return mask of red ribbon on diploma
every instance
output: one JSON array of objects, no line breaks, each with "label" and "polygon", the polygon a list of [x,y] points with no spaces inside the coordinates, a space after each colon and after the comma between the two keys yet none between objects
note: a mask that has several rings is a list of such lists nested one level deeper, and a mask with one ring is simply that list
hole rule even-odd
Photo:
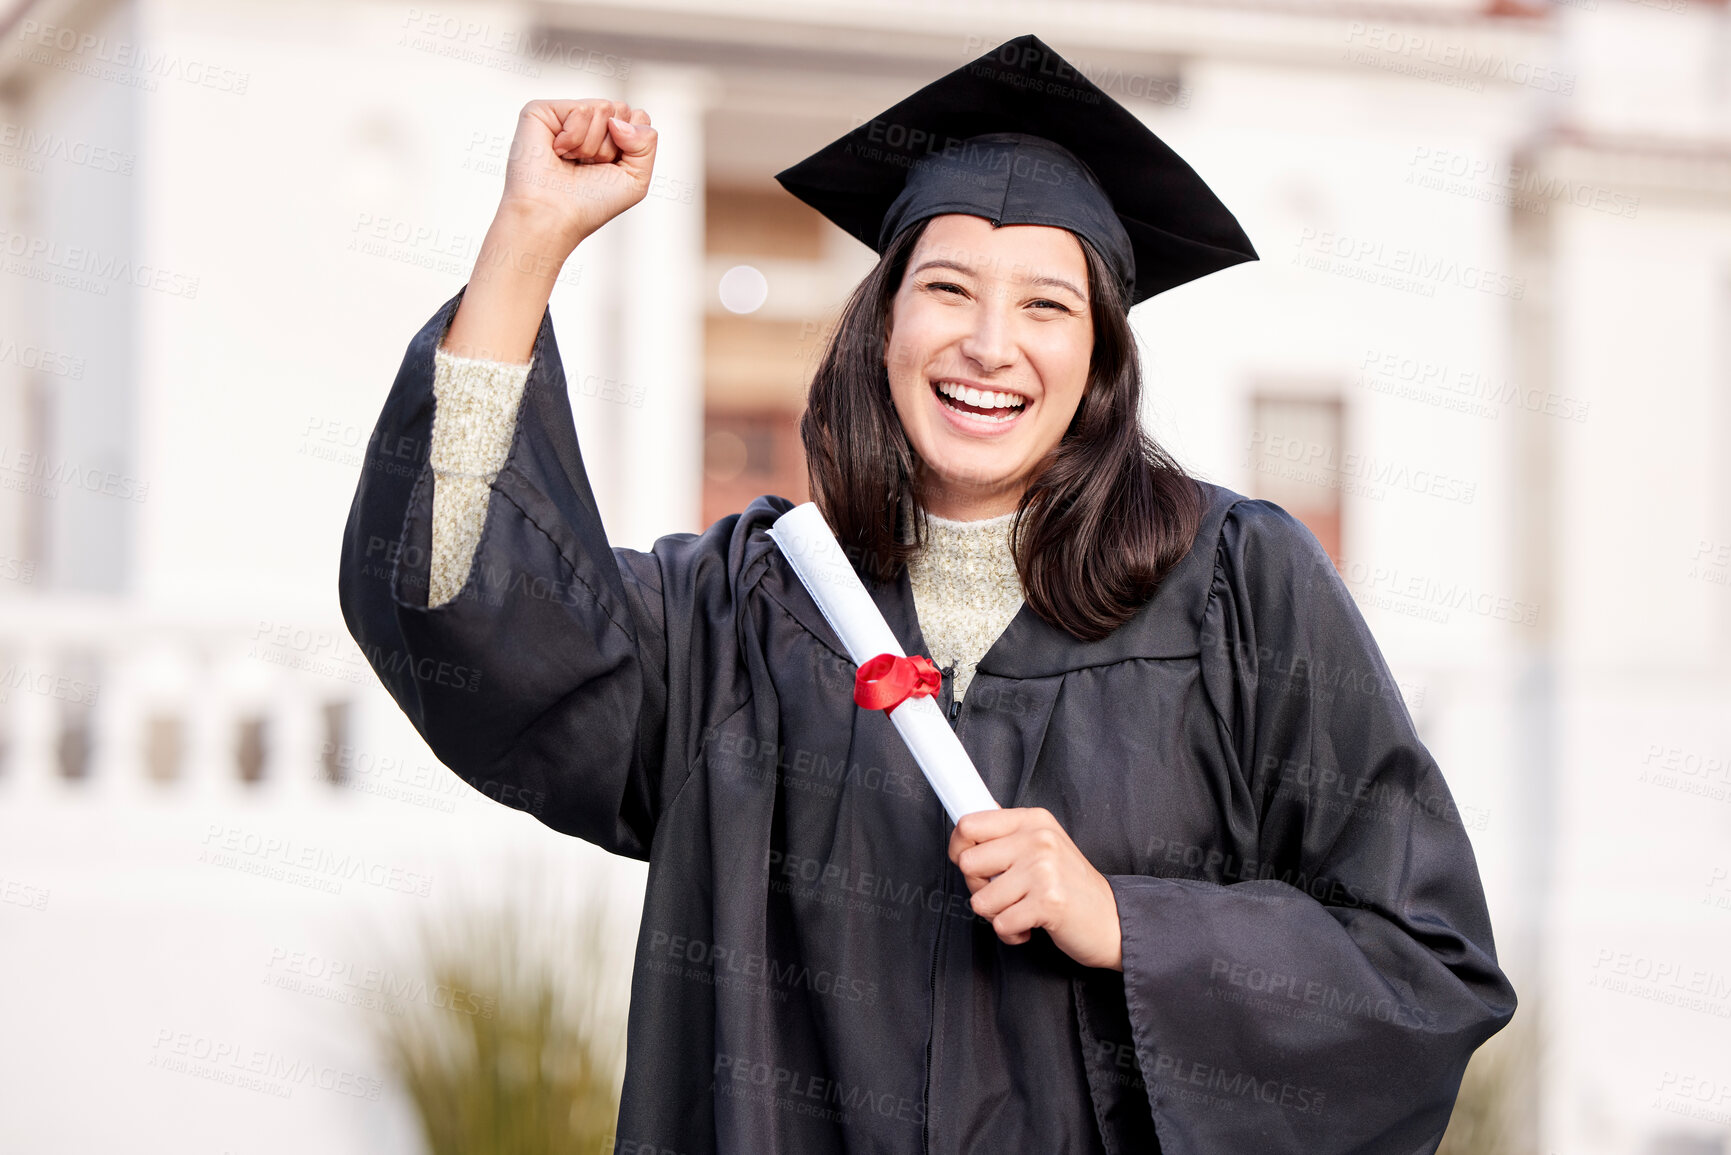
[{"label": "red ribbon on diploma", "polygon": [[855,703],[866,709],[890,711],[910,697],[935,696],[941,685],[941,672],[925,656],[901,657],[883,652],[860,666],[856,674],[854,697]]}]

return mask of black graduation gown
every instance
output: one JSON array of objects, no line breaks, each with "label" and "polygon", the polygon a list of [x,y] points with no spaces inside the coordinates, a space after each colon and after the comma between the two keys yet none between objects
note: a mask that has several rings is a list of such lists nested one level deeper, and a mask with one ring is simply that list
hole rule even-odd
[{"label": "black graduation gown", "polygon": [[[1042,932],[1009,947],[971,910],[965,883],[946,855],[949,821],[885,716],[852,704],[853,664],[764,530],[790,503],[768,496],[699,534],[668,535],[647,552],[610,548],[582,465],[550,319],[544,318],[510,456],[494,487],[475,564],[458,600],[427,610],[433,357],[461,293],[413,338],[372,437],[344,537],[339,593],[348,628],[436,756],[473,785],[561,831],[650,864],[629,1011],[628,1061],[615,1150],[634,1153],[1019,1152],[1431,1152],[1441,1138],[1468,1054],[1512,1016],[1516,996],[1499,968],[1473,854],[1440,772],[1421,742],[1369,631],[1317,541],[1279,507],[1207,485],[1208,509],[1192,548],[1143,611],[1103,641],[1083,644],[1023,608],[983,659],[954,725],[1000,803],[1048,808],[1115,891],[1123,932],[1123,973],[1077,965]],[[906,575],[869,588],[908,653],[925,652]]]}]

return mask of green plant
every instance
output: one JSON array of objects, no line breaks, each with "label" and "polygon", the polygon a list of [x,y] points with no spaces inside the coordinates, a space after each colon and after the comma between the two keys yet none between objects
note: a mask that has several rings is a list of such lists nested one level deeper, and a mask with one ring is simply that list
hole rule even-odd
[{"label": "green plant", "polygon": [[426,975],[431,996],[404,1002],[401,1013],[385,1015],[375,1030],[388,1067],[402,1084],[419,1117],[430,1155],[522,1155],[605,1151],[615,1126],[624,1054],[624,1012],[629,992],[619,990],[618,969],[610,961],[607,912],[593,903],[515,901],[512,905],[490,906],[471,901],[420,921],[404,972]]},{"label": "green plant", "polygon": [[1537,1150],[1536,1121],[1539,1015],[1536,1006],[1523,1006],[1512,1022],[1475,1052],[1465,1072],[1453,1114],[1437,1155],[1530,1155]]}]

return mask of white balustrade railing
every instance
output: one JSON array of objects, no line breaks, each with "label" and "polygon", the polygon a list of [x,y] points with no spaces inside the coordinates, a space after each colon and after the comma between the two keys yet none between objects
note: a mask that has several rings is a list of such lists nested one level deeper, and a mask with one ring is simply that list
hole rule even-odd
[{"label": "white balustrade railing", "polygon": [[[128,799],[149,796],[225,797],[254,791],[309,796],[331,793],[325,767],[352,769],[354,733],[361,701],[383,699],[375,677],[340,621],[321,617],[204,618],[151,612],[124,601],[51,596],[0,601],[0,803],[50,797]],[[263,759],[256,782],[243,778],[242,742],[248,726],[260,728]]]}]

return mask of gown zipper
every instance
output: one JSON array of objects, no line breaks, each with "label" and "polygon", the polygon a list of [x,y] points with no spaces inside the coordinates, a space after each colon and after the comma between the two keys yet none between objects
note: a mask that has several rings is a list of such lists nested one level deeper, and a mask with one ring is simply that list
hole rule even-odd
[{"label": "gown zipper", "polygon": [[[941,908],[939,924],[934,942],[929,979],[930,1006],[932,1019],[928,1031],[925,1060],[924,1117],[922,1121],[922,1154],[929,1155],[930,1118],[932,1113],[931,1091],[932,1077],[932,1057],[938,1013],[936,983],[945,927],[948,920],[947,904],[949,872],[946,868],[941,875]],[[958,721],[961,703],[954,696],[953,678],[955,667],[953,663],[943,669],[943,693],[950,698],[945,714],[953,730],[959,729]]]}]

